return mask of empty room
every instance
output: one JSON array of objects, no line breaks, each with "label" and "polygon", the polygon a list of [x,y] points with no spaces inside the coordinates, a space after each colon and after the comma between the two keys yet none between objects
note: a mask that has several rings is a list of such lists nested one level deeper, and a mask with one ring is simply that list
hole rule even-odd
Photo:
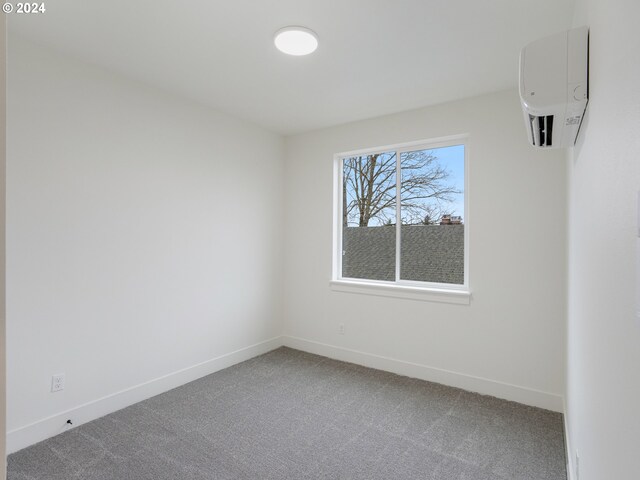
[{"label": "empty room", "polygon": [[33,3],[5,2],[2,27],[4,135],[2,237],[3,286],[1,290],[0,425],[7,433],[0,445],[0,477],[12,480],[304,480],[632,480],[640,478],[640,180],[640,41],[638,0],[416,0],[130,1],[46,0]]}]

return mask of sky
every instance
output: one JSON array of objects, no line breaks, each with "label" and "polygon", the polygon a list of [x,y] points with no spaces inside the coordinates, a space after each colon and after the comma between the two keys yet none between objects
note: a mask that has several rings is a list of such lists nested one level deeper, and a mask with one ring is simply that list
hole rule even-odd
[{"label": "sky", "polygon": [[[464,192],[464,145],[455,145],[457,146],[446,147],[432,150],[440,163],[451,172],[451,176],[449,180],[456,186],[456,189]],[[464,194],[455,195],[454,201],[451,208],[454,210],[453,214],[463,216],[463,222],[465,218],[464,209]]]},{"label": "sky", "polygon": [[[449,176],[443,183],[452,186],[460,192],[464,192],[464,145],[457,145],[445,147],[422,150],[417,150],[429,153],[436,157],[436,161],[439,166],[448,172]],[[461,216],[464,222],[465,218],[464,205],[464,193],[460,193],[452,196],[452,203],[442,202],[442,212],[457,216]],[[403,154],[399,158],[404,159]],[[430,169],[434,167],[431,164]]]}]

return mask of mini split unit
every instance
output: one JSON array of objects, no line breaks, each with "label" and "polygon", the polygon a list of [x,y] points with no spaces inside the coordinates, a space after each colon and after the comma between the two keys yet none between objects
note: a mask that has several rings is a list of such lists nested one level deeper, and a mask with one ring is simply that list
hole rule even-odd
[{"label": "mini split unit", "polygon": [[520,59],[519,91],[529,140],[533,146],[541,148],[560,148],[574,146],[588,102],[588,27],[580,27],[563,33],[534,41],[521,50]]}]

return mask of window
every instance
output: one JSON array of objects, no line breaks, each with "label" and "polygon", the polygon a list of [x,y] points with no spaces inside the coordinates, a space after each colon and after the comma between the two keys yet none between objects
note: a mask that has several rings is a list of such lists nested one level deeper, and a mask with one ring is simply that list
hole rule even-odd
[{"label": "window", "polygon": [[465,196],[465,180],[466,150],[464,137],[451,137],[444,140],[407,144],[335,155],[336,197],[335,195],[334,286],[394,287],[392,291],[438,291],[468,298],[467,243],[468,233]]}]

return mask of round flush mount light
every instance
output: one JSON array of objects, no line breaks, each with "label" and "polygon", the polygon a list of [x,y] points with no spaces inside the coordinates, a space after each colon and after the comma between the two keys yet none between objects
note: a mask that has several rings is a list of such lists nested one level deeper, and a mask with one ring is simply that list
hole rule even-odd
[{"label": "round flush mount light", "polygon": [[274,42],[276,47],[282,52],[290,55],[299,56],[307,55],[315,51],[318,45],[318,38],[314,31],[307,28],[299,26],[288,26],[277,31],[274,36]]}]

